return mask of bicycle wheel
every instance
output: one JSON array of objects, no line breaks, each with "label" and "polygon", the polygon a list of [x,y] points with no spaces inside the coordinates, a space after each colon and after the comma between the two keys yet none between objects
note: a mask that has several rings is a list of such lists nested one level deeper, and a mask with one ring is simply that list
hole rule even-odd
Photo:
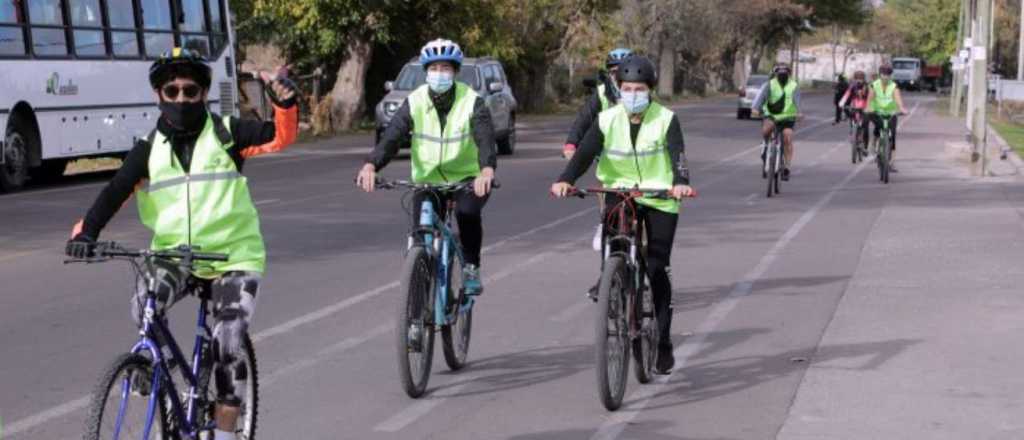
[{"label": "bicycle wheel", "polygon": [[397,325],[397,348],[399,373],[404,390],[410,397],[418,398],[425,392],[432,364],[434,333],[432,323],[434,274],[430,258],[423,246],[415,246],[408,251],[402,272],[401,287],[406,296],[399,306]]},{"label": "bicycle wheel", "polygon": [[641,295],[631,295],[634,300],[631,308],[638,328],[637,337],[632,340],[632,344],[634,363],[634,371],[637,381],[642,384],[649,383],[653,378],[657,343],[659,332],[654,310],[653,294],[650,288],[643,288]]},{"label": "bicycle wheel", "polygon": [[[166,440],[170,438],[165,425],[166,408],[160,397],[153,395],[153,365],[147,357],[137,354],[125,353],[116,358],[107,368],[93,391],[86,423],[84,440],[105,440],[114,438]],[[148,428],[149,436],[145,436]]]},{"label": "bicycle wheel", "polygon": [[777,175],[778,171],[776,167],[778,162],[777,158],[778,154],[777,147],[773,138],[773,142],[769,147],[767,156],[768,168],[767,197],[771,198],[777,181]]},{"label": "bicycle wheel", "polygon": [[[243,351],[238,359],[239,367],[234,378],[226,377],[210,382],[214,376],[211,353],[204,353],[204,363],[200,370],[198,378],[200,396],[205,396],[198,402],[199,406],[197,426],[201,427],[212,426],[214,419],[214,412],[218,394],[218,381],[223,380],[231,380],[235,395],[241,399],[240,411],[235,431],[236,438],[240,440],[254,440],[257,425],[259,400],[258,371],[255,353],[250,336],[246,334],[243,341]],[[177,388],[181,391],[188,388]],[[176,384],[180,378],[175,378]],[[182,384],[185,378],[181,378]]]},{"label": "bicycle wheel", "polygon": [[466,363],[470,341],[472,322],[472,307],[469,306],[462,283],[462,264],[459,258],[452,258],[449,273],[449,310],[455,311],[454,322],[447,323],[441,328],[443,355],[450,370],[455,371],[462,369]]},{"label": "bicycle wheel", "polygon": [[879,172],[880,181],[887,182],[888,154],[887,148],[889,144],[889,139],[887,131],[885,129],[880,137],[878,151],[876,159]]},{"label": "bicycle wheel", "polygon": [[606,409],[614,411],[620,407],[624,395],[629,366],[629,340],[626,304],[627,298],[628,280],[626,262],[622,256],[612,256],[605,263],[599,286],[598,314],[595,321],[597,380],[599,396]]},{"label": "bicycle wheel", "polygon": [[885,155],[884,153],[885,158],[883,167],[882,180],[885,184],[889,184],[890,172],[890,160],[892,149],[892,144],[891,137],[887,136],[885,145],[884,149]]}]

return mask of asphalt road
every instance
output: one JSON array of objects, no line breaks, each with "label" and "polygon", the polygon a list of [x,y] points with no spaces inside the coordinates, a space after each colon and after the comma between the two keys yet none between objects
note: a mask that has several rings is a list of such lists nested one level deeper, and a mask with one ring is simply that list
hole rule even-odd
[{"label": "asphalt road", "polygon": [[[865,251],[897,189],[947,178],[915,175],[910,161],[887,188],[878,183],[873,167],[850,165],[845,126],[831,126],[831,96],[810,94],[804,97],[806,118],[799,126],[795,173],[778,198],[765,199],[756,150],[758,121],[736,121],[734,99],[691,102],[679,108],[694,184],[701,196],[683,206],[673,257],[677,372],[644,387],[630,379],[625,409],[607,413],[596,396],[592,342],[593,307],[583,296],[598,274],[598,256],[589,246],[596,220],[593,201],[553,200],[545,192],[565,164],[558,156],[570,118],[532,118],[521,121],[517,154],[500,158],[498,175],[503,184],[485,210],[484,294],[475,311],[469,366],[458,373],[448,372],[438,352],[427,396],[415,401],[403,394],[398,380],[392,333],[407,223],[396,192],[360,193],[351,183],[372,139],[368,135],[300,145],[276,156],[252,160],[246,169],[270,253],[253,331],[261,371],[260,439],[581,439],[592,438],[679,439],[774,439],[786,424],[809,367],[819,360],[870,357],[874,369],[915,345],[914,339],[889,338],[820,348],[841,301],[863,267],[879,257]],[[81,436],[86,396],[110,359],[129,348],[136,335],[127,312],[132,273],[124,264],[62,266],[60,254],[72,223],[85,212],[108,173],[0,197],[0,415],[4,439],[63,439]],[[933,132],[928,95],[910,97],[913,111],[902,132],[906,142],[942,142]],[[130,202],[107,228],[103,238],[143,246],[149,241]],[[172,312],[176,330],[188,340],[195,301],[183,301]],[[385,177],[406,178],[409,163],[403,158],[384,171]],[[890,272],[880,275],[896,284],[907,274]],[[1019,195],[1021,185],[1003,182],[1000,187]]]}]

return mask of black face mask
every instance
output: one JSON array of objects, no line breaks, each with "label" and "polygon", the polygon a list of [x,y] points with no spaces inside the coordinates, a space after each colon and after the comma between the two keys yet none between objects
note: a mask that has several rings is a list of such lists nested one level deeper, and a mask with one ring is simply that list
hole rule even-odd
[{"label": "black face mask", "polygon": [[784,85],[788,82],[789,76],[789,74],[778,74],[777,77],[780,84]]},{"label": "black face mask", "polygon": [[201,101],[180,103],[176,102],[161,102],[159,105],[163,117],[173,128],[189,132],[194,132],[202,129],[206,119],[207,113],[205,103]]}]

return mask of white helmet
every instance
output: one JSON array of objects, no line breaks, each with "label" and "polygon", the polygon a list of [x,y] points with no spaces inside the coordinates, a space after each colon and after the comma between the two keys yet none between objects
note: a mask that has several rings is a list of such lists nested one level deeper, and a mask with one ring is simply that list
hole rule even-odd
[{"label": "white helmet", "polygon": [[425,69],[429,64],[440,61],[446,61],[455,64],[456,68],[460,67],[463,61],[463,54],[461,49],[458,44],[450,40],[440,38],[429,42],[421,49],[420,57],[420,61]]}]

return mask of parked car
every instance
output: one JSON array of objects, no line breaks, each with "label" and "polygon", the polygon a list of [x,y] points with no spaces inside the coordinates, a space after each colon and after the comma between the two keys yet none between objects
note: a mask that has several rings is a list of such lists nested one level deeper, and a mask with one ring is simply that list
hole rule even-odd
[{"label": "parked car", "polygon": [[751,119],[751,107],[762,87],[769,79],[769,75],[751,75],[748,79],[745,85],[741,90],[739,95],[737,115],[737,119]]},{"label": "parked car", "polygon": [[[517,103],[501,63],[493,58],[465,58],[455,80],[466,84],[483,97],[490,112],[494,127],[499,154],[512,154],[515,148],[516,140],[515,124]],[[425,83],[425,72],[417,57],[403,67],[396,80],[385,83],[387,94],[376,107],[376,140],[378,141],[394,115],[411,92]]]}]

